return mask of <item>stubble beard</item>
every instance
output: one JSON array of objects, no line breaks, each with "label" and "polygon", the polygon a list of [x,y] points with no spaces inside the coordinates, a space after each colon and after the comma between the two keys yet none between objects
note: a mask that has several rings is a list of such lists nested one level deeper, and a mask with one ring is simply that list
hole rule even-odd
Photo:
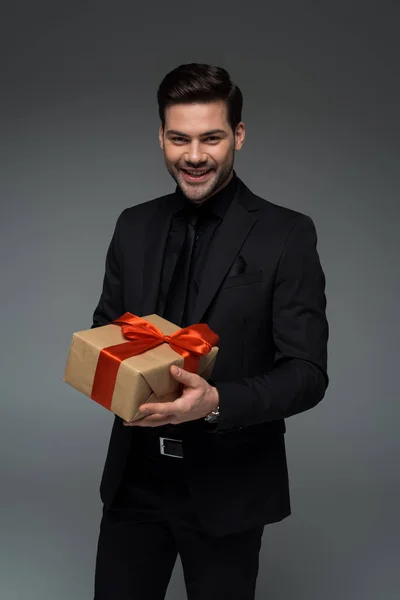
[{"label": "stubble beard", "polygon": [[224,184],[233,169],[234,163],[234,149],[233,151],[229,163],[223,167],[212,172],[210,180],[202,184],[191,184],[186,181],[180,169],[174,165],[166,165],[169,172],[175,181],[182,193],[188,200],[194,204],[199,205],[203,203],[220,187]]}]

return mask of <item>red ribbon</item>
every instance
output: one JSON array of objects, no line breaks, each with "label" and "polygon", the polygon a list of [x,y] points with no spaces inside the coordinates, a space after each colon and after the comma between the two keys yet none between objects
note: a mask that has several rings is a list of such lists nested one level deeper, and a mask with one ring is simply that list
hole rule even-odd
[{"label": "red ribbon", "polygon": [[168,343],[173,350],[184,357],[184,369],[197,374],[198,370],[200,357],[206,355],[219,341],[219,337],[204,323],[194,325],[181,329],[169,336],[164,334],[154,325],[142,318],[127,312],[111,323],[122,327],[123,336],[129,341],[103,348],[100,353],[95,373],[91,394],[91,398],[106,408],[110,410],[118,370],[122,361],[150,350],[164,343]]}]

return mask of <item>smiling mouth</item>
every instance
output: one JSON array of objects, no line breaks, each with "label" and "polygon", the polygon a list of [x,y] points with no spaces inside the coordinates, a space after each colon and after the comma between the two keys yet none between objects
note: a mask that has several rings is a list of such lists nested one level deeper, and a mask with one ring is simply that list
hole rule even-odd
[{"label": "smiling mouth", "polygon": [[200,180],[205,179],[212,170],[212,169],[193,170],[191,169],[181,169],[186,179],[191,180]]}]

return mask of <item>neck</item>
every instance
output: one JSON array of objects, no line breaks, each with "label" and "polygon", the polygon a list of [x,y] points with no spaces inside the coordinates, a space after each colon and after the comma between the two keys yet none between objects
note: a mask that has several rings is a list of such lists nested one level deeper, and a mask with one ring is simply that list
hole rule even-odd
[{"label": "neck", "polygon": [[232,169],[230,173],[224,182],[215,190],[214,191],[211,195],[206,198],[207,199],[211,197],[216,194],[229,184],[233,177],[233,171]]}]

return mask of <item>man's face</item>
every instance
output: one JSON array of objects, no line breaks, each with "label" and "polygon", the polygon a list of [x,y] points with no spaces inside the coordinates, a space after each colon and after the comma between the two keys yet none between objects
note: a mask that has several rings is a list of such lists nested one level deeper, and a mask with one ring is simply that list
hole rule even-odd
[{"label": "man's face", "polygon": [[234,134],[227,119],[227,108],[224,101],[216,101],[209,103],[176,104],[167,108],[165,114],[165,129],[160,126],[159,135],[160,145],[163,150],[166,167],[173,178],[186,197],[195,204],[200,204],[227,184],[231,180],[235,151],[242,147],[245,135],[244,124],[240,122]]}]

